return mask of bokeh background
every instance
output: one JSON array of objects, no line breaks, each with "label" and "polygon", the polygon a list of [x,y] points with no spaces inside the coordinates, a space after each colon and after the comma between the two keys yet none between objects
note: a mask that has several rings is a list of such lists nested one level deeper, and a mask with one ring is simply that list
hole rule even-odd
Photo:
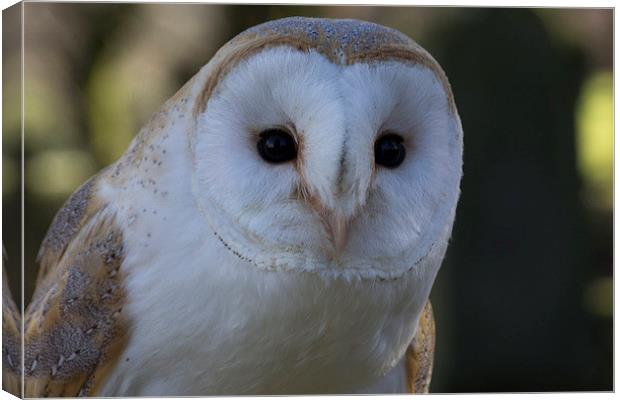
[{"label": "bokeh background", "polygon": [[[24,56],[25,302],[30,298],[36,274],[35,254],[48,226],[66,197],[92,174],[119,157],[143,122],[209,59],[222,44],[247,27],[271,19],[294,15],[364,19],[400,29],[429,50],[444,68],[452,84],[465,133],[464,178],[452,242],[432,294],[437,323],[436,365],[431,390],[440,392],[612,390],[613,347],[612,326],[613,289],[612,200],[613,127],[612,56],[613,10],[600,9],[516,9],[309,6],[268,6],[26,3]],[[12,287],[19,303],[20,233],[20,88],[19,13],[4,11],[2,180],[4,236]]]}]

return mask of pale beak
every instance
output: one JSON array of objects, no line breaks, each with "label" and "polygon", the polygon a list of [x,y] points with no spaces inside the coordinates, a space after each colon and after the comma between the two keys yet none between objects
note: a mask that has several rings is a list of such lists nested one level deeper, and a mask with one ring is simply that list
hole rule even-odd
[{"label": "pale beak", "polygon": [[330,234],[331,238],[334,248],[336,254],[340,253],[344,248],[346,246],[348,233],[348,222],[347,218],[341,215],[336,213],[330,212],[324,219]]}]

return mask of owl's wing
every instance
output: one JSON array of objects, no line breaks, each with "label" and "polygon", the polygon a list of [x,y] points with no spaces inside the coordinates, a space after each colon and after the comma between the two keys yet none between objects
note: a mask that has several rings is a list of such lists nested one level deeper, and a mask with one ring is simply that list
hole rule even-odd
[{"label": "owl's wing", "polygon": [[432,307],[429,299],[426,304],[421,314],[416,335],[407,350],[405,358],[408,383],[407,381],[408,390],[412,393],[428,393],[432,374],[433,362],[435,343],[435,325]]},{"label": "owl's wing", "polygon": [[123,285],[123,275],[120,269],[124,256],[122,232],[116,224],[115,217],[94,193],[98,177],[93,177],[74,193],[55,217],[42,245],[38,258],[40,266],[36,289],[24,317],[24,393],[26,397],[93,395],[122,348],[126,339],[127,324],[122,312],[125,296]]}]

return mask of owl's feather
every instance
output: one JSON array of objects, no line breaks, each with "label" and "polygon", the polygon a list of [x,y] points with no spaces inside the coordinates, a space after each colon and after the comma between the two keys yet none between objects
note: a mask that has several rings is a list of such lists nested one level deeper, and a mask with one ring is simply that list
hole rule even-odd
[{"label": "owl's feather", "polygon": [[33,298],[25,313],[24,330],[24,391],[26,397],[57,396],[75,396],[92,394],[105,377],[105,373],[118,356],[126,338],[127,322],[121,311],[125,302],[125,292],[123,286],[123,273],[120,268],[124,256],[122,232],[117,227],[114,214],[106,209],[94,193],[97,177],[90,180],[74,193],[57,215],[43,243],[39,257],[41,268]]},{"label": "owl's feather", "polygon": [[431,302],[428,300],[419,318],[417,331],[415,336],[405,355],[406,359],[407,388],[410,393],[428,393],[432,375],[435,341],[435,324]]}]

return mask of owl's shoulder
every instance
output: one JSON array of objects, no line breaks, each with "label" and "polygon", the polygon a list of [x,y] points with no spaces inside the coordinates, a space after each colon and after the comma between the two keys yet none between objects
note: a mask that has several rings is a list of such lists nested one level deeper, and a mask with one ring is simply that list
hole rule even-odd
[{"label": "owl's shoulder", "polygon": [[24,317],[24,355],[25,395],[29,397],[50,396],[72,396],[92,394],[122,349],[125,341],[128,323],[122,312],[126,297],[123,285],[123,273],[120,267],[124,258],[123,233],[116,219],[116,215],[96,194],[98,176],[95,176],[76,191],[57,214],[43,242],[39,255],[40,271],[35,292]]},{"label": "owl's shoulder", "polygon": [[65,202],[55,216],[43,240],[37,256],[37,262],[39,265],[39,269],[37,282],[40,282],[56,264],[66,249],[70,241],[90,217],[97,213],[102,206],[95,194],[97,183],[101,173],[92,177],[79,187]]}]

